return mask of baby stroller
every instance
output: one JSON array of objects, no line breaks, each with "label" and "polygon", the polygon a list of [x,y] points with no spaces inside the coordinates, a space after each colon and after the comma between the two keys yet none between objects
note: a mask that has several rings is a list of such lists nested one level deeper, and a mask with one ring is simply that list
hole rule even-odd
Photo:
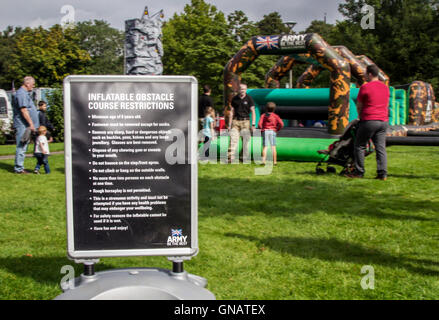
[{"label": "baby stroller", "polygon": [[[359,120],[354,120],[348,125],[340,138],[329,146],[327,150],[318,150],[317,152],[326,156],[316,165],[316,174],[332,173],[336,173],[336,169],[330,165],[338,165],[344,167],[340,173],[342,175],[353,173],[354,169],[354,147],[357,129],[359,124]],[[370,139],[367,145],[365,156],[367,156],[375,151],[372,141]],[[324,162],[326,165],[326,170],[322,167]]]}]

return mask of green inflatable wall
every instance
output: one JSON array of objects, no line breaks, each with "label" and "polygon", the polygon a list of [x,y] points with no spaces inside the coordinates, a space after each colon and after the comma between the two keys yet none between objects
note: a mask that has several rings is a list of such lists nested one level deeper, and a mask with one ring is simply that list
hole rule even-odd
[{"label": "green inflatable wall", "polygon": [[399,103],[398,114],[398,123],[396,124],[403,125],[407,124],[408,120],[407,99],[407,95],[406,90],[400,89],[396,89],[395,92],[395,103]]},{"label": "green inflatable wall", "polygon": [[[325,157],[316,151],[327,149],[330,144],[337,140],[335,139],[300,138],[296,138],[276,137],[277,147],[277,157],[279,161],[285,161],[289,160],[300,161],[320,161]],[[212,150],[216,150],[217,154],[217,158],[223,159],[225,161],[227,158],[227,154],[229,142],[229,136],[220,136],[211,142],[211,157],[215,158]],[[249,145],[249,149],[252,155],[252,160],[255,155],[260,156],[262,152],[262,137],[252,137]],[[239,150],[242,151],[242,138],[239,144]],[[202,144],[200,144],[199,154],[202,155]],[[268,155],[271,154],[271,150],[269,150]]]},{"label": "green inflatable wall", "polygon": [[[324,106],[329,105],[330,89],[328,88],[316,88],[312,89],[248,89],[247,94],[251,96],[255,102],[256,108],[255,112],[256,114],[256,124],[258,123],[260,116],[260,107],[265,105],[269,101],[275,102],[279,106]],[[350,99],[350,106],[349,121],[355,120],[358,116],[355,102],[358,95],[359,89],[351,86]],[[289,120],[284,120],[285,125],[288,126]],[[317,120],[328,120],[326,119],[314,119]]]},{"label": "green inflatable wall", "polygon": [[[264,106],[269,101],[273,101],[279,106],[324,106],[329,105],[329,98],[330,92],[329,88],[316,88],[312,89],[248,89],[247,93],[252,97],[255,102],[256,124],[258,123],[261,113],[260,106]],[[325,157],[316,152],[326,148],[337,139],[297,138],[277,137],[277,152],[279,161],[285,160],[300,161],[319,161]],[[407,123],[408,114],[407,105],[407,95],[405,90],[397,90],[390,86],[389,117],[389,125],[403,124]],[[212,150],[216,150],[218,158],[227,159],[227,153],[229,141],[229,136],[221,136],[212,142]],[[356,100],[360,89],[351,85],[350,94],[350,101],[349,122],[357,118]],[[262,139],[259,137],[252,137],[250,145],[250,152],[260,155],[262,150]],[[287,127],[290,120],[285,119],[284,122]],[[240,151],[242,147],[240,140]],[[317,120],[326,120],[324,119],[314,119]]]}]

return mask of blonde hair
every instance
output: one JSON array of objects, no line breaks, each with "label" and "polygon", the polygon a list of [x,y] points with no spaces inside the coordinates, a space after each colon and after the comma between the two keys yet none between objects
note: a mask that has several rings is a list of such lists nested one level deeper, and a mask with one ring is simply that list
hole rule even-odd
[{"label": "blonde hair", "polygon": [[40,126],[38,129],[38,131],[39,135],[43,135],[47,132],[47,128],[44,126]]},{"label": "blonde hair", "polygon": [[211,118],[215,118],[215,110],[214,108],[209,106],[209,108],[208,106],[205,110],[205,116],[210,115],[213,117]]}]

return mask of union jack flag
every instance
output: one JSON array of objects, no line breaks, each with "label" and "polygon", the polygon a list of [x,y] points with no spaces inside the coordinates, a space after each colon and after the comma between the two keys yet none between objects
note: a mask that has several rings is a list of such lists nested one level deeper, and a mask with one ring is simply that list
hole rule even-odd
[{"label": "union jack flag", "polygon": [[257,37],[256,42],[256,48],[257,50],[264,49],[271,49],[275,48],[278,49],[279,47],[279,37],[277,36],[269,36],[265,37]]},{"label": "union jack flag", "polygon": [[174,236],[176,237],[183,236],[182,229],[171,229],[171,234],[174,238]]}]

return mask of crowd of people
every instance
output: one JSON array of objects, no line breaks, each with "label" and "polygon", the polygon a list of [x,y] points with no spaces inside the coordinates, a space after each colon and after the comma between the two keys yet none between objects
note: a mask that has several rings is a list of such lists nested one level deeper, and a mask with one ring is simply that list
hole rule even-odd
[{"label": "crowd of people", "polygon": [[[356,135],[354,151],[355,171],[346,176],[350,178],[362,178],[365,172],[364,163],[366,144],[372,139],[376,150],[377,172],[377,179],[387,180],[386,132],[388,119],[389,88],[378,79],[379,70],[375,65],[367,66],[366,77],[370,81],[361,86],[357,100],[357,109],[360,122]],[[46,114],[47,102],[41,100],[36,108],[31,93],[35,85],[35,79],[27,75],[23,80],[22,86],[18,89],[13,97],[14,101],[14,123],[16,143],[16,150],[14,168],[15,174],[26,174],[31,173],[24,168],[25,154],[30,143],[34,142],[34,155],[37,161],[33,172],[39,175],[41,166],[43,166],[46,174],[51,173],[48,158],[50,153],[49,143],[53,141],[51,134],[54,129]],[[226,119],[226,128],[229,132],[230,140],[227,156],[228,163],[238,163],[237,155],[242,163],[250,163],[249,142],[256,128],[256,119],[255,104],[251,96],[247,95],[247,84],[241,83],[238,95],[233,97],[229,106]],[[261,131],[263,147],[262,152],[262,164],[266,164],[268,147],[270,147],[273,165],[277,165],[276,134],[285,126],[282,120],[275,112],[276,106],[275,102],[268,102],[265,107],[266,112],[261,115],[257,126]],[[203,94],[199,100],[199,111],[200,119],[199,128],[202,134],[203,150],[202,155],[206,160],[209,156],[210,145],[216,134],[214,127],[216,116],[214,104],[211,94],[211,88],[207,85],[203,85]],[[243,140],[242,155],[237,154],[240,136]]]},{"label": "crowd of people", "polygon": [[[230,141],[227,156],[228,163],[238,163],[238,159],[244,163],[250,163],[249,144],[250,139],[256,128],[256,119],[255,104],[251,96],[247,95],[247,84],[241,83],[239,92],[232,100],[227,112],[226,127],[230,136]],[[261,131],[263,144],[262,155],[262,163],[264,166],[267,159],[267,151],[270,146],[271,152],[273,164],[277,164],[276,139],[277,132],[283,128],[284,124],[281,118],[275,112],[276,105],[273,101],[266,104],[266,112],[260,116],[258,127]],[[203,85],[203,94],[199,100],[200,125],[202,136],[200,140],[204,143],[202,155],[204,160],[208,158],[211,141],[215,138],[215,134],[214,125],[216,116],[213,99],[211,97],[211,88],[207,85]],[[240,137],[243,137],[242,155],[238,155],[238,149]]]},{"label": "crowd of people", "polygon": [[[367,143],[372,140],[376,150],[377,172],[376,179],[387,180],[386,132],[389,118],[388,109],[390,94],[389,88],[378,79],[379,69],[374,65],[369,65],[366,70],[367,83],[361,86],[357,100],[357,109],[359,120],[359,124],[355,139],[354,150],[354,170],[345,176],[349,178],[363,178],[365,172],[364,161]],[[242,137],[242,155],[239,155],[239,161],[250,164],[249,145],[250,139],[256,128],[256,119],[255,104],[251,96],[247,95],[247,84],[241,83],[238,94],[232,98],[230,105],[226,107],[225,116],[226,128],[230,137],[230,141],[228,149],[228,163],[238,163],[237,153],[240,137]],[[261,130],[262,140],[262,165],[266,164],[268,148],[271,148],[272,164],[277,165],[276,134],[285,126],[282,120],[275,112],[276,104],[268,101],[265,106],[265,111],[260,117],[257,128]],[[199,103],[200,127],[202,128],[203,158],[208,158],[211,143],[215,136],[214,124],[216,116],[210,87],[206,84],[203,88],[203,94],[200,98]],[[326,126],[322,120],[307,121],[306,126],[321,127]]]}]

